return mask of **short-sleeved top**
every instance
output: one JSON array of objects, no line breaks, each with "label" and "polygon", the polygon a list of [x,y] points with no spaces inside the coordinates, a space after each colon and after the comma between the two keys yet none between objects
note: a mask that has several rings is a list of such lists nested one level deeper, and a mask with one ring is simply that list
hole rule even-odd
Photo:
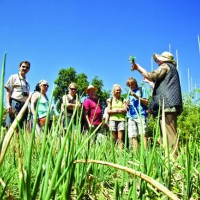
[{"label": "short-sleeved top", "polygon": [[[112,97],[107,100],[107,102],[111,104],[110,107],[111,105],[111,109],[123,108],[124,107],[125,99],[121,97],[120,98],[118,101],[116,98]],[[110,120],[115,121],[125,121],[125,117],[126,115],[122,113],[113,113],[115,114],[110,114]]]},{"label": "short-sleeved top", "polygon": [[[130,101],[129,105],[129,109],[127,115],[128,118],[134,119],[138,119],[140,115],[145,118],[147,117],[147,108],[138,101],[140,100],[135,97],[131,95],[129,95],[128,100]],[[132,91],[138,96],[145,99],[148,99],[148,95],[145,89],[143,88],[140,89],[139,86],[137,89],[133,90]]]},{"label": "short-sleeved top", "polygon": [[102,111],[100,105],[98,104],[98,100],[96,97],[95,99],[87,98],[83,103],[83,105],[84,109],[88,111],[88,115],[90,123],[94,125],[99,125],[102,121]]},{"label": "short-sleeved top", "polygon": [[27,96],[23,96],[22,94],[23,92],[27,92],[29,95],[30,90],[30,86],[27,80],[24,78],[19,74],[13,74],[15,75],[11,75],[8,80],[6,84],[5,83],[5,88],[11,91],[11,98],[15,99],[21,102],[25,102],[27,98]]}]

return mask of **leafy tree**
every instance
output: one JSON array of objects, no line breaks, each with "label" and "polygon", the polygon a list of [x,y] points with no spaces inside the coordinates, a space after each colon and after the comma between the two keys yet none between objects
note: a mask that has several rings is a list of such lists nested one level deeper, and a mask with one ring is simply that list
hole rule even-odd
[{"label": "leafy tree", "polygon": [[179,117],[178,120],[178,127],[181,131],[180,132],[180,138],[184,144],[190,137],[191,136],[199,138],[200,136],[200,131],[199,133],[200,127],[200,123],[199,125],[200,117],[200,105],[199,103],[200,99],[195,100],[195,93],[200,91],[198,90],[193,92],[192,92],[189,94],[184,94],[183,97],[183,111]]},{"label": "leafy tree", "polygon": [[106,99],[109,98],[110,94],[110,91],[107,91],[103,89],[103,81],[98,78],[98,76],[96,76],[92,79],[91,84],[98,89],[97,96],[99,99],[101,105],[103,109],[104,110],[107,105],[106,103]]},{"label": "leafy tree", "polygon": [[[65,69],[61,69],[58,74],[58,78],[54,82],[56,85],[55,89],[53,93],[54,99],[55,104],[56,102],[56,109],[59,113],[61,107],[62,99],[63,95],[66,94],[66,93],[68,89],[68,85],[72,82],[73,82],[77,83],[78,89],[77,91],[80,97],[81,98],[86,97],[87,94],[85,92],[86,88],[88,87],[89,83],[87,79],[87,75],[83,73],[77,74],[77,73],[73,67],[72,67]],[[96,76],[92,79],[91,84],[97,88],[98,88],[97,96],[100,100],[100,103],[104,109],[106,101],[106,100],[109,96],[110,92],[103,89],[103,81]]]},{"label": "leafy tree", "polygon": [[77,82],[79,95],[80,97],[84,97],[86,94],[85,93],[85,89],[88,87],[89,83],[87,79],[87,75],[86,75],[83,73],[79,74],[77,76]]}]

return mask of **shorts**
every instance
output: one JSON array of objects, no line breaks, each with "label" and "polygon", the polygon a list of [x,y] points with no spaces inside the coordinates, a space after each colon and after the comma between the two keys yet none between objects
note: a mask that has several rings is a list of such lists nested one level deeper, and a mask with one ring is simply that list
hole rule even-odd
[{"label": "shorts", "polygon": [[112,131],[124,131],[125,129],[125,121],[114,121],[110,120],[109,123],[109,130]]},{"label": "shorts", "polygon": [[[128,136],[129,138],[133,138],[139,136],[141,134],[145,134],[146,128],[146,122],[145,118],[137,119],[133,119],[129,118],[128,121]],[[141,123],[142,121],[142,125]]]}]

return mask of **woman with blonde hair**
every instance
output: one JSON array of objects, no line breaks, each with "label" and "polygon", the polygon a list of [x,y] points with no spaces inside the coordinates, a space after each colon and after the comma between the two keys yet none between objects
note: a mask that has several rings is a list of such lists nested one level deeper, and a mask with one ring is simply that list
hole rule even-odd
[{"label": "woman with blonde hair", "polygon": [[109,125],[110,131],[112,131],[114,141],[115,145],[117,143],[119,143],[120,148],[123,148],[124,144],[125,126],[125,118],[127,111],[127,105],[125,99],[122,97],[121,96],[122,89],[120,85],[116,84],[114,84],[112,89],[113,97],[112,97],[107,100],[108,106],[107,111],[110,117],[109,118]]},{"label": "woman with blonde hair", "polygon": [[[76,107],[76,106],[80,107],[80,102],[77,98],[77,84],[73,82],[69,84],[68,89],[68,94],[66,94],[62,97],[62,101],[61,110],[63,113],[63,125],[65,129],[66,127],[66,123],[69,123],[72,117],[74,111]],[[75,119],[74,122],[76,121],[76,118],[73,119]],[[66,118],[67,115],[67,120]]]}]

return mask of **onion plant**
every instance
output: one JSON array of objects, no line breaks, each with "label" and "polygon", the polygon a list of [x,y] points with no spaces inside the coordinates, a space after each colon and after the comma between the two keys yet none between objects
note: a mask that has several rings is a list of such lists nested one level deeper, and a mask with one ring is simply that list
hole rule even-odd
[{"label": "onion plant", "polygon": [[[103,130],[103,126],[93,130],[82,132],[80,115],[84,111],[76,108],[71,120],[67,125],[66,130],[62,125],[62,114],[53,119],[52,126],[48,131],[48,118],[44,130],[40,135],[36,134],[36,120],[30,133],[22,128],[18,134],[15,130],[21,113],[16,117],[16,121],[7,132],[3,128],[0,137],[0,199],[43,199],[47,200],[52,199],[150,199],[196,199],[200,198],[200,191],[199,187],[200,175],[200,154],[199,141],[195,134],[199,135],[199,128],[196,129],[196,133],[192,134],[186,143],[181,143],[178,147],[178,155],[174,157],[166,145],[166,148],[162,145],[159,126],[159,119],[155,120],[154,126],[152,128],[153,142],[149,143],[147,149],[144,148],[143,139],[141,136],[140,140],[139,151],[135,152],[133,148],[127,148],[127,143],[122,150],[113,143],[112,134],[108,131]],[[104,134],[103,140],[98,140],[94,139],[100,131]],[[126,143],[128,142],[127,133],[126,128]],[[181,135],[182,131],[180,127],[179,134]]]}]

